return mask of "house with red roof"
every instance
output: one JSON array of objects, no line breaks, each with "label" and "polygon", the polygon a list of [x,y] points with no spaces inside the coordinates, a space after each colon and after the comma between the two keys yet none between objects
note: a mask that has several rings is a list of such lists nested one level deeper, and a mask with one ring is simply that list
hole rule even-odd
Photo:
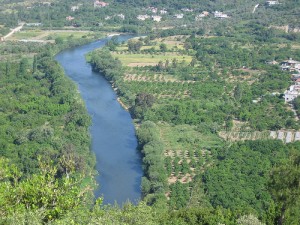
[{"label": "house with red roof", "polygon": [[110,4],[102,1],[98,1],[98,0],[94,2],[94,8],[101,8],[105,7],[109,5]]}]

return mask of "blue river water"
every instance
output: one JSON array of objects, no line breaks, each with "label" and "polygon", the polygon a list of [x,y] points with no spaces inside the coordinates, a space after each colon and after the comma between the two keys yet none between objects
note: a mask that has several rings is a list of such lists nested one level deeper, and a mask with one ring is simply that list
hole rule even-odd
[{"label": "blue river water", "polygon": [[[88,111],[92,118],[92,125],[90,128],[92,139],[92,151],[95,153],[97,161],[96,168],[99,173],[96,179],[100,186],[95,192],[96,197],[104,196],[104,204],[111,204],[118,203],[120,206],[128,200],[135,203],[140,200],[141,192],[140,187],[142,174],[141,159],[137,149],[137,140],[135,135],[135,131],[131,116],[127,111],[123,109],[116,99],[118,99],[110,84],[101,74],[93,72],[91,66],[85,61],[85,54],[93,50],[104,46],[108,39],[107,38],[93,42],[89,44],[65,50],[57,55],[56,59],[64,69],[66,75],[77,84],[78,88],[85,103]],[[118,40],[122,41],[127,40],[131,36],[120,36]]]}]

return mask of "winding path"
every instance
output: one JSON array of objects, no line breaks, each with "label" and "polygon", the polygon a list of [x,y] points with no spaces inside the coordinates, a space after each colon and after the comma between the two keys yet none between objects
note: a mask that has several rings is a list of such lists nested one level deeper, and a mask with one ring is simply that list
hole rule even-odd
[{"label": "winding path", "polygon": [[258,8],[259,4],[256,4],[253,9],[252,13],[255,13],[256,9]]},{"label": "winding path", "polygon": [[20,31],[23,27],[25,23],[21,23],[20,26],[17,27],[11,30],[8,34],[1,38],[2,41],[4,41],[11,36],[16,32]]}]

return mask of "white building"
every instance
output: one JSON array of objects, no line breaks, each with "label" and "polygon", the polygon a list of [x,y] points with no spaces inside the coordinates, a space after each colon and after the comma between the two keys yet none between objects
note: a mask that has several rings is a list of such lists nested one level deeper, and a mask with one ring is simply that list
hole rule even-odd
[{"label": "white building", "polygon": [[50,6],[52,4],[49,2],[42,2],[43,6],[44,5]]},{"label": "white building", "polygon": [[161,15],[167,14],[167,11],[165,9],[161,9],[163,10],[160,10],[160,14],[163,14]]},{"label": "white building", "polygon": [[162,18],[161,16],[152,16],[153,21],[158,22],[160,22]]},{"label": "white building", "polygon": [[184,14],[175,14],[174,17],[178,19],[182,19],[184,16]]},{"label": "white building", "polygon": [[99,1],[98,0],[94,2],[94,8],[101,8],[105,7],[109,5],[110,4],[105,2]]},{"label": "white building", "polygon": [[193,12],[195,10],[187,8],[185,8],[180,9],[184,12]]},{"label": "white building", "polygon": [[123,20],[125,19],[125,15],[123,14],[119,14],[116,16]]},{"label": "white building", "polygon": [[148,15],[138,15],[137,18],[138,20],[145,21],[145,20],[150,18],[150,16]]},{"label": "white building", "polygon": [[79,6],[71,6],[71,11],[74,12],[78,10],[79,10]]},{"label": "white building", "polygon": [[151,12],[156,14],[158,11],[159,10],[155,7],[148,7],[147,9],[151,11]]},{"label": "white building", "polygon": [[282,62],[280,67],[281,67],[282,70],[295,71],[300,72],[300,62],[292,59],[291,57],[290,59]]},{"label": "white building", "polygon": [[299,90],[300,92],[300,85],[291,85],[288,91],[287,89],[284,93],[285,102],[290,102],[292,101],[300,95]]},{"label": "white building", "polygon": [[71,16],[67,16],[66,19],[67,21],[71,21],[75,19],[75,18]]},{"label": "white building", "polygon": [[34,26],[32,27],[42,26],[42,23],[27,23],[24,25],[29,26]]},{"label": "white building", "polygon": [[203,20],[201,19],[209,15],[209,13],[204,11],[203,13],[202,11],[202,13],[195,16],[195,21],[198,21]]},{"label": "white building", "polygon": [[266,5],[270,6],[280,4],[278,3],[280,2],[276,1],[270,0],[272,1],[266,1]]},{"label": "white building", "polygon": [[230,17],[226,14],[222,12],[216,11],[214,13],[214,17],[217,18],[228,18]]}]

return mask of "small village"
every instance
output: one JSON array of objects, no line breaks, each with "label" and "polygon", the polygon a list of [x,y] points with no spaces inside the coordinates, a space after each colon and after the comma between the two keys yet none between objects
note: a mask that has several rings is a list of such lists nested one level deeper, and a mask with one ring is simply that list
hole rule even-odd
[{"label": "small village", "polygon": [[294,84],[289,87],[289,89],[284,92],[284,98],[286,103],[292,102],[293,100],[299,96],[300,96],[300,62],[292,59],[288,59],[288,60],[282,62],[280,66],[281,70],[286,71],[288,71],[292,73],[291,78],[293,80]]},{"label": "small village", "polygon": [[[165,20],[165,16],[169,15],[175,19],[183,19],[187,15],[193,13],[194,15],[194,19],[196,22],[201,20],[206,17],[210,17],[210,14],[213,18],[220,19],[229,19],[231,16],[221,11],[212,11],[214,12],[203,11],[200,13],[196,13],[194,9],[187,8],[183,8],[178,12],[174,14],[168,12],[168,10],[164,8],[160,9],[154,6],[150,6],[142,9],[146,14],[140,14],[136,16],[136,20],[142,21],[151,20],[155,22],[160,22]],[[110,6],[110,3],[98,0],[94,0],[93,5],[94,9],[99,9],[104,8]],[[118,18],[125,21],[125,15],[121,13],[121,14],[110,15],[105,17],[104,20],[109,20],[114,18]],[[79,10],[83,5],[79,3],[79,4],[70,6],[70,11],[75,12]],[[277,1],[265,1],[265,5],[269,7],[281,4]],[[36,26],[42,26],[42,23],[27,23],[24,25],[33,27]],[[66,21],[70,22],[76,19],[74,16],[69,15],[65,17]],[[43,2],[42,5],[52,6],[50,2]],[[253,12],[255,12],[255,10],[259,5],[257,3]],[[33,8],[29,6],[28,8]]]},{"label": "small village", "polygon": [[[150,7],[146,9],[146,10],[154,14],[160,14],[158,15],[154,15],[142,14],[137,16],[137,19],[141,21],[145,21],[147,19],[151,19],[156,22],[160,22],[162,20],[163,16],[164,15],[168,14],[168,11],[164,9],[160,10],[154,7]],[[211,13],[212,14],[214,18],[225,19],[229,18],[231,17],[227,14],[219,11],[215,11]],[[202,13],[195,15],[195,21],[199,21],[203,19],[204,17],[208,17],[210,14],[210,13],[206,11],[203,11]],[[185,15],[184,13],[177,13],[173,15],[173,18],[178,19],[183,19]],[[195,10],[191,9],[184,8],[180,11],[187,13],[191,13]]]},{"label": "small village", "polygon": [[[160,22],[163,18],[163,16],[168,15],[169,12],[164,8],[163,9],[159,9],[156,7],[151,6],[143,9],[148,13],[146,14],[141,14],[137,15],[136,19],[140,21],[144,21],[148,19],[150,20],[150,19],[154,21],[155,22]],[[187,8],[183,8],[181,9],[182,13],[177,13],[173,15],[173,18],[178,19],[183,19],[185,15],[184,13],[193,13],[194,9]],[[214,18],[225,19],[231,17],[227,14],[219,11],[215,11],[211,13],[212,14]],[[93,4],[94,9],[95,8],[103,8],[109,6],[109,3],[101,1],[96,0]],[[201,18],[208,17],[210,13],[206,11],[201,12],[203,13],[197,14],[195,16],[195,21],[199,21],[203,19]],[[107,20],[111,19],[114,17],[118,17],[122,19],[122,20],[126,19],[124,14],[119,14],[117,15],[112,16],[108,16],[104,19]],[[82,5],[83,4],[77,4],[79,5],[74,5],[70,8],[72,12],[79,10]],[[67,21],[71,21],[75,19],[75,18],[71,16],[67,16],[66,19]]]}]

